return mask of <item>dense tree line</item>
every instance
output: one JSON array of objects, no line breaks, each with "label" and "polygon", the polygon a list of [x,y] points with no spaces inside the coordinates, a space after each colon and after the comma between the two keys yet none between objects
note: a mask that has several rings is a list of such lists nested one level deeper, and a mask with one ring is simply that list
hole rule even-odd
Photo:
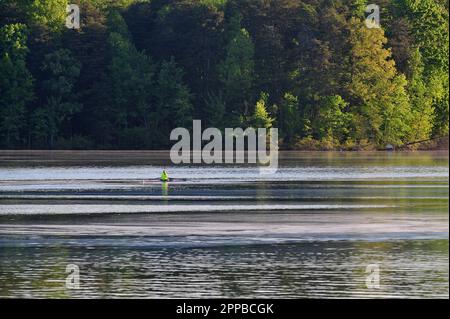
[{"label": "dense tree line", "polygon": [[162,149],[170,146],[170,131],[177,126],[189,127],[194,119],[201,119],[206,127],[278,127],[284,148],[358,149],[391,145],[397,146],[448,134],[449,100],[448,60],[449,56],[448,0],[377,0],[381,8],[381,28],[367,28],[364,22],[367,1],[360,0],[70,0],[81,8],[81,29],[67,29],[65,25],[67,0],[0,0],[0,148],[123,149]]}]

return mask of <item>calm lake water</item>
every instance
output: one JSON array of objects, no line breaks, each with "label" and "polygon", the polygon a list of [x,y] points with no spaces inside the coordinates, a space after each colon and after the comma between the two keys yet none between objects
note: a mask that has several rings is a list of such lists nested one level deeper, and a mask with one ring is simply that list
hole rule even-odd
[{"label": "calm lake water", "polygon": [[[279,171],[274,175],[260,175],[258,168],[244,165],[212,166],[171,166],[166,152],[24,152],[0,151],[0,297],[61,298],[111,297],[180,298],[223,297],[352,298],[449,298],[449,212],[449,163],[448,152],[384,153],[329,153],[285,152],[281,154]],[[80,270],[80,287],[76,290],[66,288],[66,265],[77,265]],[[366,287],[367,265],[378,265],[381,283],[378,288]],[[158,177],[165,167],[173,180],[165,185],[159,182]]]}]

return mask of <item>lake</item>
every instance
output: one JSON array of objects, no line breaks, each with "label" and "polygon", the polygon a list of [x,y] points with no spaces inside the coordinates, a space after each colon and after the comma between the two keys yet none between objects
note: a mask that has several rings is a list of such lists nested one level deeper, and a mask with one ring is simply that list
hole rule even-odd
[{"label": "lake", "polygon": [[[175,165],[170,164],[167,152],[138,151],[134,152],[108,151],[77,152],[73,151],[0,151],[0,298],[28,297],[35,298],[204,298],[208,297],[357,298],[449,298],[449,201],[449,152],[281,152],[279,172],[272,175],[261,175],[258,168],[250,165]],[[75,265],[79,270],[79,290],[66,287],[67,265]],[[379,272],[379,286],[367,285],[368,269],[374,265]],[[163,185],[158,178],[164,168],[168,170],[171,181]]]}]

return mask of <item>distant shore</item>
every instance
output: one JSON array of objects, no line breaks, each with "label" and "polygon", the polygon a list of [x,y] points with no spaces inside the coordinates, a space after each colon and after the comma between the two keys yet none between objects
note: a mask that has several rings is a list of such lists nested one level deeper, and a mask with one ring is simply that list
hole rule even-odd
[{"label": "distant shore", "polygon": [[[280,151],[315,151],[328,152],[332,151],[340,152],[344,151],[349,152],[388,151],[386,150],[403,151],[442,151],[449,150],[449,136],[442,137],[434,138],[424,141],[420,141],[411,143],[401,146],[394,147],[390,149],[387,148],[383,149],[373,144],[367,143],[369,144],[338,146],[330,145],[321,141],[310,139],[303,139],[291,147],[285,147],[280,144]],[[70,152],[74,151],[87,152],[137,152],[142,151],[163,152],[167,152],[170,150],[154,149],[114,149],[110,148],[86,149],[62,149],[0,149],[0,152]]]}]

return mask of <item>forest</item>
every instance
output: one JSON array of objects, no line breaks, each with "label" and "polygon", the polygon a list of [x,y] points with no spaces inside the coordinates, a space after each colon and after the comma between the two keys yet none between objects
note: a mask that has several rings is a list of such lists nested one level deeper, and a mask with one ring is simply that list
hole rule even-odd
[{"label": "forest", "polygon": [[[282,149],[352,150],[382,149],[388,144],[398,147],[421,141],[448,135],[449,109],[449,49],[448,0],[238,0],[68,0],[80,7],[80,29],[66,28],[66,0],[0,0],[0,149],[167,149],[171,147],[170,132],[177,127],[191,127],[193,119],[201,119],[204,127],[278,128]],[[380,28],[368,28],[365,23],[366,6],[372,2],[380,6]]]}]

